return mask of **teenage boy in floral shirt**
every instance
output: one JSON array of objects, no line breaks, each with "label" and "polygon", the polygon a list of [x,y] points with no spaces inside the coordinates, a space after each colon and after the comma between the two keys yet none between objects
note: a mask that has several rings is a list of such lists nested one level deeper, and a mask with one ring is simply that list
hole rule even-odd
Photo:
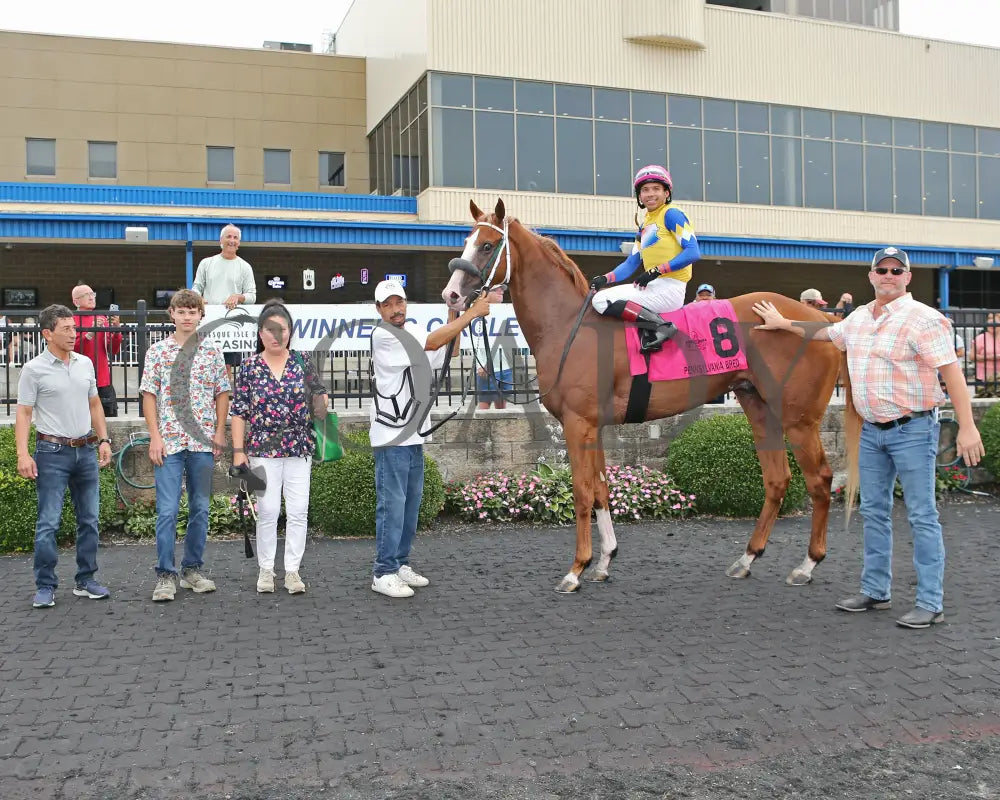
[{"label": "teenage boy in floral shirt", "polygon": [[204,300],[195,292],[183,288],[173,295],[168,311],[176,329],[171,336],[151,346],[147,353],[140,388],[145,418],[150,435],[149,456],[154,466],[157,514],[156,533],[157,557],[157,581],[152,598],[155,602],[174,600],[176,525],[181,495],[182,477],[186,472],[189,512],[179,586],[199,593],[215,591],[216,584],[201,573],[208,528],[208,515],[215,456],[220,455],[225,445],[225,430],[231,390],[222,353],[210,340],[199,341],[197,329],[204,315]]}]

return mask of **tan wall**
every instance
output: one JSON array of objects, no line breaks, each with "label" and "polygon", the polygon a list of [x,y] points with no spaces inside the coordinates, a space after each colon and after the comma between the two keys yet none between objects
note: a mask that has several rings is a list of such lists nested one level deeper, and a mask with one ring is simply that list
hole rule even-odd
[{"label": "tan wall", "polygon": [[[117,141],[119,184],[188,187],[206,187],[206,145],[235,146],[235,189],[263,189],[263,148],[291,149],[291,186],[281,187],[304,192],[330,191],[367,194],[369,190],[365,108],[365,63],[363,59],[313,54],[0,32],[0,180],[23,181],[26,177],[25,137],[56,139],[57,174],[52,178],[30,178],[63,183],[109,182],[89,179],[87,141]],[[346,188],[319,188],[318,152],[345,152]]]},{"label": "tan wall", "polygon": [[[1000,221],[928,217],[833,210],[677,201],[693,222],[696,233],[769,239],[805,239],[823,241],[869,242],[877,246],[891,241],[916,246],[995,249],[1000,239]],[[473,199],[484,209],[493,209],[500,194],[508,212],[532,227],[564,227],[574,229],[628,230],[637,207],[632,199],[507,191],[502,192],[434,187],[418,195],[418,218],[423,222],[435,221],[464,223],[470,221],[469,200]]]}]

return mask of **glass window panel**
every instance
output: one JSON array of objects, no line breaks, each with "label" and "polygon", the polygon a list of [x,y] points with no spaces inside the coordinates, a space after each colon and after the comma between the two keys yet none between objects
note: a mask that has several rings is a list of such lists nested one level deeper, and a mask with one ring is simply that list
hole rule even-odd
[{"label": "glass window panel", "polygon": [[473,112],[469,110],[434,108],[432,118],[434,133],[432,144],[432,185],[469,188],[475,187],[475,156],[473,132]]},{"label": "glass window panel", "polygon": [[[632,196],[632,174],[630,155],[630,125],[619,123],[597,121],[594,126],[595,142],[596,190],[597,195]],[[663,138],[665,143],[665,129],[661,129]]]},{"label": "glass window panel", "polygon": [[206,150],[207,164],[207,182],[234,183],[234,147],[220,147],[208,146]]},{"label": "glass window panel", "polygon": [[952,195],[951,216],[955,217],[970,218],[976,218],[976,158],[970,155],[953,154],[950,158]]},{"label": "glass window panel", "polygon": [[628,121],[630,117],[629,102],[629,91],[594,88],[594,114],[597,119]]},{"label": "glass window panel", "polygon": [[515,183],[514,114],[476,111],[475,122],[476,188],[495,189],[514,189]]},{"label": "glass window panel", "polygon": [[517,188],[524,191],[555,192],[554,117],[518,114],[516,118],[517,154]]},{"label": "glass window panel", "polygon": [[705,182],[705,200],[716,202],[737,202],[737,160],[736,133],[707,130],[704,135],[705,156],[704,160]]},{"label": "glass window panel", "polygon": [[290,150],[264,149],[264,184],[290,184]]},{"label": "glass window panel", "polygon": [[714,129],[736,131],[736,106],[734,101],[707,99],[703,101],[704,127]]},{"label": "glass window panel", "polygon": [[558,116],[570,116],[591,118],[593,116],[592,87],[560,84],[555,84],[556,100],[556,112]]},{"label": "glass window panel", "polygon": [[[369,192],[374,192],[378,194],[383,194],[378,183],[377,150],[378,146],[377,141],[380,136],[381,129],[379,125],[368,137],[369,183]],[[320,179],[322,182],[323,171],[321,161],[320,168]]]},{"label": "glass window panel", "polygon": [[948,125],[944,123],[922,122],[923,134],[923,145],[925,149],[944,150],[948,149]]},{"label": "glass window panel", "polygon": [[641,125],[632,125],[632,173],[646,165],[652,164],[667,165],[667,129],[659,126]]},{"label": "glass window panel", "polygon": [[738,116],[738,127],[741,132],[752,132],[767,133],[769,129],[768,116],[768,105],[760,103],[740,102],[737,104]]},{"label": "glass window panel", "polygon": [[771,164],[772,168],[773,204],[785,206],[803,206],[802,185],[802,159],[801,140],[797,138],[775,136],[771,140]]},{"label": "glass window panel", "polygon": [[986,219],[1000,219],[1000,158],[992,157],[980,157],[978,161],[979,185],[979,218]]},{"label": "glass window panel", "polygon": [[776,106],[771,106],[771,133],[775,134],[791,136],[801,136],[800,109],[796,107]]},{"label": "glass window panel", "polygon": [[26,175],[41,175],[54,176],[56,172],[55,139],[36,139],[28,138],[26,142]]},{"label": "glass window panel", "polygon": [[893,150],[894,166],[894,178],[895,190],[894,201],[895,213],[921,215],[922,211],[921,154],[916,150],[898,148]]},{"label": "glass window panel", "polygon": [[769,136],[740,133],[739,138],[739,202],[768,205],[771,201],[770,186]]},{"label": "glass window panel", "polygon": [[955,125],[950,125],[950,149],[954,152],[975,153],[975,129],[969,126]]},{"label": "glass window panel", "polygon": [[987,128],[977,128],[978,144],[978,152],[982,154],[991,155],[1000,155],[1000,130]]},{"label": "glass window panel", "polygon": [[410,174],[409,163],[409,141],[408,132],[405,131],[400,134],[399,146],[393,156],[393,190],[399,189],[406,193],[409,188],[409,178]]},{"label": "glass window panel", "polygon": [[117,178],[116,142],[88,142],[89,158],[89,177],[94,178]]},{"label": "glass window panel", "polygon": [[898,147],[905,147],[920,148],[920,123],[914,120],[904,119],[896,119],[893,123],[894,144]]},{"label": "glass window panel", "polygon": [[833,19],[832,15],[831,0],[815,0],[815,17],[822,19]]},{"label": "glass window panel", "polygon": [[892,152],[890,147],[865,146],[865,173],[866,211],[873,212],[891,213],[893,209],[892,164]]},{"label": "glass window panel", "polygon": [[429,167],[430,163],[429,154],[429,136],[428,127],[429,115],[425,113],[418,116],[417,127],[420,142],[419,157],[419,190],[422,191],[430,185],[430,178]]},{"label": "glass window panel", "polygon": [[473,80],[471,76],[465,75],[452,75],[436,73],[431,75],[431,101],[433,105],[469,108],[473,107]]},{"label": "glass window panel", "polygon": [[550,114],[554,114],[554,104],[553,85],[549,83],[518,80],[516,84],[516,107],[519,112]]},{"label": "glass window panel", "polygon": [[513,81],[509,79],[482,77],[476,76],[475,81],[475,103],[477,109],[484,109],[510,111],[514,109],[514,88]]},{"label": "glass window panel", "polygon": [[666,98],[664,94],[632,91],[631,96],[631,118],[633,122],[652,124],[666,124]]},{"label": "glass window panel", "polygon": [[557,192],[594,195],[594,170],[593,125],[592,120],[557,118],[556,123]]},{"label": "glass window panel", "polygon": [[319,152],[319,184],[322,186],[345,186],[345,170],[344,153],[336,152]]},{"label": "glass window panel", "polygon": [[882,145],[888,145],[892,143],[892,120],[886,117],[866,115],[864,119],[864,128],[865,142],[868,143]]},{"label": "glass window panel", "polygon": [[924,215],[950,216],[950,199],[948,154],[941,152],[930,152],[924,151],[923,159]]},{"label": "glass window panel", "polygon": [[864,210],[863,195],[863,154],[861,145],[838,143],[835,146],[835,178],[836,208],[846,210]]},{"label": "glass window panel", "polygon": [[700,98],[674,95],[669,95],[668,100],[668,121],[671,126],[700,127],[702,123],[701,116],[701,102]]},{"label": "glass window panel", "polygon": [[702,131],[682,128],[676,128],[669,131],[669,153],[670,157],[668,166],[674,183],[673,195],[676,200],[704,200],[703,181]]},{"label": "glass window panel", "polygon": [[427,79],[425,75],[418,84],[417,88],[418,100],[418,113],[423,113],[427,108],[428,103],[427,90]]},{"label": "glass window panel", "polygon": [[802,115],[803,119],[803,132],[805,137],[816,139],[822,139],[827,140],[832,139],[832,116],[831,112],[812,109],[803,109]]},{"label": "glass window panel", "polygon": [[862,142],[862,115],[834,112],[835,138],[838,141]]},{"label": "glass window panel", "polygon": [[814,208],[834,208],[833,177],[833,164],[832,143],[824,141],[805,140],[803,144],[804,154],[804,181],[805,185],[804,206]]}]

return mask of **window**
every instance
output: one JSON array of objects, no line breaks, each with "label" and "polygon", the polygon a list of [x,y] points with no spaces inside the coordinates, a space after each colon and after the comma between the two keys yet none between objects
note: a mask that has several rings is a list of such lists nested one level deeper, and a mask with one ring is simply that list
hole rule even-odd
[{"label": "window", "polygon": [[548,116],[517,114],[516,119],[517,174],[517,188],[522,191],[555,192],[554,123],[554,119]]},{"label": "window", "polygon": [[926,151],[922,155],[923,161],[924,214],[934,216],[950,216],[949,158],[947,153]]},{"label": "window", "polygon": [[716,129],[736,131],[736,104],[732,101],[706,99],[703,104],[704,116],[704,127],[708,129]]},{"label": "window", "polygon": [[769,129],[768,116],[768,106],[765,104],[746,102],[740,102],[737,104],[738,116],[738,124],[740,132],[746,132],[767,133]]},{"label": "window", "polygon": [[976,158],[970,155],[952,154],[950,163],[951,169],[952,196],[951,217],[976,218]]},{"label": "window", "polygon": [[207,164],[207,182],[234,183],[234,148],[226,147],[208,146],[206,150]]},{"label": "window", "polygon": [[894,158],[894,180],[895,186],[894,205],[895,213],[920,215],[922,210],[921,154],[917,150],[896,148],[893,152]]},{"label": "window", "polygon": [[264,184],[290,185],[290,150],[264,149]]},{"label": "window", "polygon": [[641,123],[666,125],[666,100],[664,95],[653,93],[632,91],[631,96],[631,117],[634,122]]},{"label": "window", "polygon": [[516,91],[516,107],[518,112],[545,114],[553,114],[554,110],[553,91],[553,84],[547,83],[517,80],[515,85]]},{"label": "window", "polygon": [[862,116],[858,114],[852,114],[840,112],[834,113],[835,133],[835,137],[837,141],[862,142]]},{"label": "window", "polygon": [[740,202],[766,205],[771,203],[770,180],[769,137],[762,135],[741,133],[738,138],[739,156],[739,194]]},{"label": "window", "polygon": [[332,152],[319,152],[319,182],[320,186],[345,186],[345,172],[344,153]]},{"label": "window", "polygon": [[514,85],[512,80],[496,78],[475,77],[475,104],[477,109],[510,111],[514,110]]},{"label": "window", "polygon": [[487,189],[515,189],[515,154],[514,115],[510,113],[502,113],[483,111],[475,111],[475,137],[476,187]]},{"label": "window", "polygon": [[941,123],[925,122],[922,124],[923,130],[923,143],[925,149],[942,150],[948,150],[948,125]]},{"label": "window", "polygon": [[812,109],[803,109],[803,132],[805,137],[813,139],[826,140],[832,139],[832,116],[831,112]]},{"label": "window", "polygon": [[55,139],[39,139],[27,138],[26,143],[26,175],[35,175],[54,176],[56,172],[55,151]]},{"label": "window", "polygon": [[863,174],[863,153],[860,145],[837,142],[835,149],[835,168],[836,208],[844,210],[864,210],[863,195],[864,191]]},{"label": "window", "polygon": [[700,98],[670,95],[668,99],[668,120],[670,126],[691,127],[698,127],[702,126],[701,102]]},{"label": "window", "polygon": [[833,166],[832,143],[825,141],[806,140],[803,144],[804,152],[804,177],[805,189],[804,206],[812,208],[834,208],[833,175]]},{"label": "window", "polygon": [[473,80],[471,76],[459,75],[433,74],[431,82],[431,103],[436,106],[448,106],[466,108],[471,108],[473,104]]},{"label": "window", "polygon": [[117,178],[116,142],[88,142],[89,160],[89,178],[112,179]]},{"label": "window", "polygon": [[736,134],[731,132],[707,130],[704,135],[705,163],[705,200],[712,202],[737,202],[737,174]]},{"label": "window", "polygon": [[865,170],[866,210],[870,212],[891,212],[893,207],[892,192],[892,152],[890,148],[878,146],[865,146]]},{"label": "window", "polygon": [[651,164],[667,165],[667,128],[649,125],[631,125],[632,145],[632,169],[633,173],[643,166]]},{"label": "window", "polygon": [[[702,131],[684,128],[674,128],[669,131],[670,156],[668,165],[674,184],[673,197],[678,200],[703,200],[703,174]],[[675,98],[671,97],[671,104]],[[700,115],[700,101],[698,101]]]},{"label": "window", "polygon": [[898,147],[920,148],[920,123],[914,120],[905,120],[896,119],[893,124],[894,134],[894,144]]},{"label": "window", "polygon": [[629,102],[629,92],[622,90],[605,89],[595,88],[594,93],[594,111],[596,119],[624,121],[629,121],[630,117]]},{"label": "window", "polygon": [[555,88],[556,100],[556,115],[561,116],[584,117],[590,118],[593,114],[592,91],[590,87],[584,86],[556,84]]},{"label": "window", "polygon": [[472,110],[440,108],[434,108],[432,112],[434,136],[433,146],[433,185],[471,188],[475,186],[475,154],[473,132],[473,114]]},{"label": "window", "polygon": [[590,119],[576,119],[558,118],[556,122],[556,147],[558,191],[564,193],[593,195],[595,191],[594,186],[594,161],[593,124]]},{"label": "window", "polygon": [[[630,150],[629,134],[630,126],[624,123],[597,121],[594,128],[595,143],[596,191],[598,195],[630,196],[632,192],[631,180],[632,174],[629,154]],[[661,133],[664,143],[666,133]]]},{"label": "window", "polygon": [[980,157],[978,163],[980,193],[978,218],[985,219],[1000,219],[1000,158],[988,157]]},{"label": "window", "polygon": [[772,137],[772,176],[773,196],[772,201],[774,205],[795,206],[803,206],[802,183],[802,163],[801,140],[797,138],[783,137]]}]

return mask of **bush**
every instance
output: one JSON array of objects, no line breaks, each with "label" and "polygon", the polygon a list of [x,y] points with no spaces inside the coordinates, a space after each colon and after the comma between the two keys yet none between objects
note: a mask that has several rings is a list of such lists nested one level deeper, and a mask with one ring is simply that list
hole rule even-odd
[{"label": "bush", "polygon": [[5,467],[0,467],[0,552],[30,552],[33,548],[37,506],[36,490],[33,482],[24,478]]},{"label": "bush", "polygon": [[[666,470],[684,492],[696,494],[698,511],[723,515],[753,517],[759,515],[765,499],[761,468],[757,456],[750,424],[744,415],[720,414],[696,421],[681,433],[670,445]],[[806,496],[806,486],[801,471],[789,449],[788,456],[791,468],[791,479],[781,508],[783,512],[800,508]]]},{"label": "bush", "polygon": [[[534,473],[515,475],[502,472],[486,473],[466,483],[452,482],[446,488],[448,509],[469,521],[485,521],[575,524],[575,513],[571,470],[567,467],[553,468],[543,463]],[[610,492],[610,510],[613,518],[621,520],[657,519],[682,516],[694,507],[694,496],[682,493],[666,475],[644,466],[612,466],[606,468]]]},{"label": "bush", "polygon": [[[311,527],[330,535],[341,536],[374,536],[376,500],[375,483],[375,461],[367,432],[358,432],[342,437],[345,455],[338,461],[313,464],[311,481],[309,515]],[[425,454],[424,459],[424,488],[418,523],[419,527],[426,527],[437,517],[444,505],[445,495],[441,474],[434,460]]]},{"label": "bush", "polygon": [[987,410],[978,426],[985,450],[985,455],[981,463],[994,477],[1000,479],[1000,404],[994,404]]}]

